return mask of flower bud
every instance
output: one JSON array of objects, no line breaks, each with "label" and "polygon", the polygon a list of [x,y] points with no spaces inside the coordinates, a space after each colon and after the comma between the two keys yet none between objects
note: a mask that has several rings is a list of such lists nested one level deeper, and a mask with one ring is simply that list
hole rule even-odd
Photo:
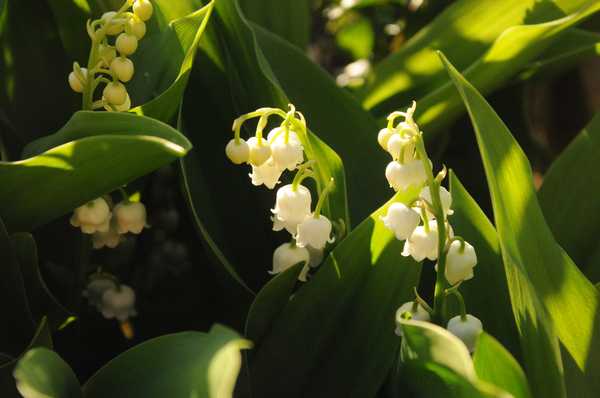
[{"label": "flower bud", "polygon": [[394,133],[389,139],[387,145],[387,150],[390,154],[394,160],[400,160],[402,154],[402,162],[408,162],[414,160],[414,155],[415,145],[413,140],[409,137],[404,137],[397,133]]},{"label": "flower bud", "polygon": [[293,245],[289,243],[284,243],[275,250],[273,254],[273,270],[268,272],[271,274],[277,274],[282,272],[299,263],[304,263],[306,266],[309,262],[309,253],[307,249]]},{"label": "flower bud", "polygon": [[137,314],[135,307],[135,300],[136,298],[134,290],[130,287],[122,284],[115,289],[110,289],[104,292],[102,296],[101,312],[104,317],[108,319],[116,318],[118,320],[122,322],[126,321],[128,318]]},{"label": "flower bud", "polygon": [[117,55],[116,49],[113,46],[101,44],[100,43],[98,53],[104,64],[104,66],[109,67],[112,61]]},{"label": "flower bud", "polygon": [[[119,21],[115,21],[114,18],[117,14],[115,11],[110,11],[105,13],[104,13],[101,18],[104,22],[104,23],[108,23],[106,30],[105,29],[106,34],[111,35],[116,35],[122,32],[123,30],[123,24]],[[113,19],[109,24],[108,21],[112,19]]]},{"label": "flower bud", "polygon": [[120,234],[124,234],[128,232],[140,234],[144,227],[147,227],[146,220],[146,209],[143,203],[136,202],[123,201],[116,205],[113,211],[116,218],[117,230]]},{"label": "flower bud", "polygon": [[475,250],[473,246],[466,242],[464,242],[464,247],[461,251],[462,242],[455,240],[450,245],[446,256],[445,275],[448,282],[452,285],[464,280],[468,280],[474,277],[473,269],[477,263],[477,258]]},{"label": "flower bud", "polygon": [[396,326],[395,333],[398,336],[402,336],[402,321],[406,312],[410,313],[411,315],[410,319],[414,320],[423,321],[430,321],[430,315],[428,311],[420,304],[416,303],[416,310],[414,309],[415,305],[415,302],[411,301],[403,304],[397,309],[395,318],[396,322]]},{"label": "flower bud", "polygon": [[261,138],[261,142],[258,141],[257,137],[252,137],[248,139],[247,143],[249,147],[249,163],[255,166],[260,166],[266,162],[271,156],[271,148],[267,140]]},{"label": "flower bud", "polygon": [[249,157],[249,147],[245,140],[239,137],[239,142],[236,143],[235,139],[231,139],[226,146],[225,151],[228,158],[235,164],[241,164],[248,161]]},{"label": "flower bud", "polygon": [[413,233],[419,224],[420,222],[420,216],[416,211],[401,203],[393,203],[388,209],[386,216],[382,216],[381,219],[384,223],[385,226],[393,232],[398,240],[404,240],[409,238]]},{"label": "flower bud", "polygon": [[87,78],[87,69],[85,68],[80,68],[81,74],[83,78],[83,80],[81,79],[75,71],[70,72],[68,79],[69,84],[73,91],[77,92],[78,93],[82,93],[84,90]]},{"label": "flower bud", "polygon": [[312,214],[307,216],[297,227],[296,242],[299,247],[303,247],[310,246],[316,249],[323,249],[327,243],[333,243],[335,239],[331,237],[332,225],[329,219],[321,214],[317,219]]},{"label": "flower bud", "polygon": [[285,222],[294,220],[299,222],[303,221],[306,216],[310,215],[311,211],[311,195],[309,190],[305,187],[301,185],[298,185],[296,190],[294,190],[292,185],[289,184],[282,187],[277,191],[275,208],[271,210],[278,219]]},{"label": "flower bud", "polygon": [[136,51],[138,44],[138,40],[134,34],[121,33],[117,38],[115,44],[116,48],[121,55],[127,56],[132,54]]},{"label": "flower bud", "polygon": [[103,96],[106,101],[110,104],[116,106],[124,104],[126,102],[128,95],[127,91],[125,87],[122,83],[118,82],[109,82],[105,87],[103,91]]},{"label": "flower bud", "polygon": [[437,222],[434,220],[429,220],[429,231],[426,231],[424,226],[420,226],[415,229],[413,233],[406,241],[402,252],[402,256],[412,256],[417,263],[427,258],[431,260],[436,260],[438,256],[438,233]]},{"label": "flower bud", "polygon": [[134,66],[133,62],[129,59],[125,57],[115,57],[110,64],[110,69],[116,76],[120,81],[125,82],[130,81],[133,76],[134,72]]},{"label": "flower bud", "polygon": [[126,99],[124,103],[120,105],[112,105],[112,108],[108,106],[105,105],[105,109],[108,111],[126,112],[127,111],[131,108],[131,102],[129,94],[127,94]]},{"label": "flower bud", "polygon": [[252,173],[249,174],[253,185],[256,186],[265,185],[269,189],[273,189],[280,182],[279,179],[284,170],[276,166],[272,159],[270,159],[264,163],[260,166],[256,166],[252,165]]},{"label": "flower bud", "polygon": [[476,343],[479,335],[483,330],[481,321],[477,318],[467,313],[464,321],[460,315],[451,318],[447,325],[447,330],[459,338],[468,348],[469,352],[474,353]]},{"label": "flower bud", "polygon": [[395,191],[403,191],[414,185],[423,185],[427,179],[426,173],[422,163],[420,160],[413,160],[401,165],[399,162],[395,161],[390,162],[386,168],[385,174],[389,184]]},{"label": "flower bud", "polygon": [[[297,139],[297,137],[295,133],[290,131],[287,144],[285,141],[285,133],[282,131],[273,141],[271,144],[271,155],[276,164],[283,169],[294,170],[303,161],[304,157],[303,147]],[[292,134],[296,139],[292,139]]]},{"label": "flower bud", "polygon": [[138,17],[134,15],[134,16],[129,19],[128,22],[129,27],[132,34],[135,35],[139,42],[145,35],[146,33],[146,24]]},{"label": "flower bud", "polygon": [[153,8],[152,3],[148,0],[136,0],[133,5],[133,11],[135,15],[143,21],[150,19],[153,13]]},{"label": "flower bud", "polygon": [[109,207],[104,198],[97,198],[74,210],[74,213],[70,220],[71,225],[75,227],[80,227],[83,233],[88,234],[92,234],[96,232],[107,232],[109,229],[109,225],[112,215]]},{"label": "flower bud", "polygon": [[[451,195],[446,188],[440,186],[439,191],[441,203],[443,210],[445,215],[452,215],[454,210],[451,210],[452,199]],[[430,191],[429,186],[424,186],[419,195],[420,199],[424,200],[431,204],[432,204],[432,200]]]},{"label": "flower bud", "polygon": [[392,129],[384,128],[379,131],[377,139],[380,146],[386,151],[388,151],[388,142],[390,138],[394,133]]}]

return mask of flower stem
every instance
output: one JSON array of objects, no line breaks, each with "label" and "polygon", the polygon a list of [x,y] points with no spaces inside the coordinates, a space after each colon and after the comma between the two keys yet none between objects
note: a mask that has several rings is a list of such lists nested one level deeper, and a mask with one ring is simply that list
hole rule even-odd
[{"label": "flower stem", "polygon": [[319,197],[316,207],[314,211],[314,218],[319,218],[320,216],[321,210],[326,198],[331,191],[333,190],[334,186],[334,180],[332,177],[325,187],[322,191]]}]

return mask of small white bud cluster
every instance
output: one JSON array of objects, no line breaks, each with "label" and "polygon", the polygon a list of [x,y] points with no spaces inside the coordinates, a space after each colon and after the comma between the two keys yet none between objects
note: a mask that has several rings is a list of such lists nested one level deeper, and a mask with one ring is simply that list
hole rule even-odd
[{"label": "small white bud cluster", "polygon": [[92,241],[94,249],[99,249],[104,247],[115,248],[121,243],[124,234],[130,232],[134,234],[140,234],[144,227],[148,226],[146,222],[147,217],[145,205],[140,202],[132,202],[128,200],[123,200],[111,209],[110,200],[100,197],[85,204],[75,209],[70,221],[71,225],[80,228],[83,233],[92,235]]},{"label": "small white bud cluster", "polygon": [[[94,109],[102,107],[108,111],[128,111],[131,107],[131,99],[124,84],[130,81],[134,74],[134,63],[128,56],[132,55],[138,47],[138,41],[142,39],[146,33],[146,27],[145,22],[153,15],[153,6],[149,0],[135,0],[132,5],[131,0],[127,0],[119,10],[104,13],[100,18],[92,22],[88,22],[87,29],[92,42],[92,53],[88,68],[81,68],[77,62],[74,63],[73,70],[69,75],[68,80],[71,87],[75,92],[87,94],[92,96],[100,82],[106,84],[102,92],[102,99],[91,104]],[[109,43],[109,36],[116,36],[113,45]],[[132,6],[133,12],[127,11]]]},{"label": "small white bud cluster", "polygon": [[135,307],[135,301],[136,297],[135,292],[132,288],[126,285],[118,283],[115,278],[107,274],[102,274],[98,273],[93,275],[82,295],[87,298],[90,305],[95,307],[106,319],[116,319],[121,322],[125,322],[131,317],[137,315]]},{"label": "small white bud cluster", "polygon": [[[385,226],[392,231],[398,240],[405,240],[402,256],[411,256],[417,263],[426,260],[437,261],[436,270],[443,264],[445,286],[448,287],[443,295],[456,294],[461,304],[461,315],[451,319],[447,326],[449,330],[463,340],[472,352],[477,335],[482,329],[481,322],[473,316],[466,313],[463,299],[458,289],[462,282],[474,278],[473,270],[477,263],[477,258],[474,247],[459,237],[455,237],[452,227],[448,221],[448,216],[452,215],[452,196],[441,184],[446,174],[445,168],[434,178],[432,164],[426,153],[422,133],[413,118],[417,106],[414,101],[412,106],[405,112],[394,112],[388,116],[388,126],[378,133],[378,144],[391,155],[392,161],[386,168],[385,174],[389,184],[395,191],[404,191],[415,188],[420,190],[418,198],[411,203],[393,203],[381,219]],[[398,310],[396,316],[396,334],[401,335],[401,320],[407,316],[417,320],[430,321],[433,310],[417,294],[417,299],[413,302],[404,303]],[[400,116],[405,119],[394,127],[394,120]],[[440,257],[440,247],[443,251]]]},{"label": "small white bud cluster", "polygon": [[[227,157],[235,164],[249,163],[252,171],[249,175],[253,185],[258,186],[263,185],[270,189],[274,189],[285,170],[292,171],[297,170],[293,183],[277,189],[275,206],[272,210],[273,231],[287,230],[292,236],[292,242],[280,245],[273,254],[273,268],[270,274],[277,274],[299,263],[305,263],[299,279],[306,282],[309,266],[319,266],[323,256],[323,251],[327,243],[333,243],[331,221],[320,213],[324,198],[333,187],[333,180],[322,192],[315,210],[311,211],[312,197],[309,189],[301,184],[302,180],[313,175],[310,162],[303,163],[305,156],[302,142],[307,136],[306,123],[303,115],[290,104],[290,111],[286,112],[275,108],[262,108],[240,117],[234,121],[233,130],[236,136],[227,143],[225,150]],[[256,117],[260,118],[254,135],[246,141],[239,136],[243,122]],[[281,125],[271,130],[265,139],[262,133],[268,122],[268,118],[274,115],[284,118]]]}]

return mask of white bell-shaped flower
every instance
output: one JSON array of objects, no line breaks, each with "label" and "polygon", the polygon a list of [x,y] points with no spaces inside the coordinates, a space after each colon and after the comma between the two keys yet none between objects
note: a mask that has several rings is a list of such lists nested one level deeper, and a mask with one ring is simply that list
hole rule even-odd
[{"label": "white bell-shaped flower", "polygon": [[297,226],[296,242],[299,247],[303,247],[310,246],[317,249],[323,249],[327,243],[334,243],[335,238],[331,237],[332,227],[331,221],[326,217],[322,215],[315,217],[312,214],[305,217],[305,219]]},{"label": "white bell-shaped flower", "polygon": [[412,186],[415,185],[419,186],[424,184],[428,178],[422,163],[420,160],[413,160],[402,164],[396,161],[390,162],[386,168],[385,174],[389,184],[395,191],[403,191]]},{"label": "white bell-shaped flower", "polygon": [[380,146],[386,151],[388,151],[388,142],[391,137],[394,133],[393,129],[384,128],[379,131],[377,139]]},{"label": "white bell-shaped flower", "polygon": [[414,154],[415,146],[414,142],[411,137],[405,136],[400,135],[399,133],[394,133],[389,139],[387,145],[387,150],[390,154],[394,160],[402,160],[402,162],[408,162],[414,160]]},{"label": "white bell-shaped flower", "polygon": [[310,260],[309,265],[311,268],[315,268],[319,266],[323,262],[324,256],[324,249],[318,249],[314,248],[311,246],[306,246],[310,255]]},{"label": "white bell-shaped flower", "polygon": [[[272,143],[284,134],[284,129],[280,127],[276,127],[269,132],[267,136],[268,143]],[[289,140],[299,144],[301,144],[301,142],[296,132],[290,129],[289,134]]]},{"label": "white bell-shaped flower", "polygon": [[140,234],[144,227],[147,227],[146,220],[147,216],[144,204],[140,202],[123,201],[116,205],[114,209],[114,215],[116,218],[117,231],[122,234],[129,232],[136,234]]},{"label": "white bell-shaped flower", "polygon": [[265,185],[269,189],[273,189],[280,182],[279,180],[284,170],[280,168],[273,162],[272,158],[267,161],[260,166],[256,166],[252,165],[252,173],[249,174],[253,185],[256,186]]},{"label": "white bell-shaped flower", "polygon": [[94,249],[100,249],[104,247],[112,248],[116,248],[121,242],[123,237],[118,231],[118,227],[116,223],[116,218],[112,218],[110,224],[109,230],[105,232],[95,232],[92,236],[92,243]]},{"label": "white bell-shaped flower", "polygon": [[299,263],[303,263],[308,266],[310,258],[309,251],[305,248],[296,246],[289,243],[285,243],[276,248],[273,254],[273,266],[272,271],[269,271],[270,274],[277,274],[282,272]]},{"label": "white bell-shaped flower", "polygon": [[411,320],[426,321],[430,321],[431,318],[429,312],[420,304],[416,303],[416,311],[415,308],[415,303],[413,301],[402,304],[397,310],[395,318],[396,324],[395,334],[399,336],[403,336],[402,330],[402,326],[401,322],[405,313],[411,313]]},{"label": "white bell-shaped flower", "polygon": [[387,215],[380,217],[385,226],[393,232],[398,240],[404,240],[409,238],[413,233],[419,224],[420,222],[420,216],[416,211],[402,203],[394,203],[388,208]]},{"label": "white bell-shaped flower", "polygon": [[461,251],[462,242],[455,240],[450,245],[446,256],[445,275],[448,282],[452,285],[454,285],[460,281],[472,279],[474,275],[473,270],[477,263],[477,258],[475,250],[473,246],[466,242],[464,242],[464,247]]},{"label": "white bell-shaped flower", "polygon": [[105,199],[101,197],[89,202],[86,204],[75,209],[73,215],[70,220],[72,226],[81,228],[82,232],[86,234],[92,234],[96,232],[107,232],[110,226],[110,222],[112,215],[109,206]]},{"label": "white bell-shaped flower", "polygon": [[306,216],[311,215],[311,192],[304,186],[299,184],[295,191],[292,184],[289,184],[282,187],[277,191],[275,208],[271,210],[276,217],[281,221],[295,221],[302,222]]},{"label": "white bell-shaped flower", "polygon": [[104,317],[108,319],[116,318],[118,320],[122,322],[126,321],[130,317],[135,316],[137,313],[135,309],[135,302],[136,296],[134,290],[130,287],[123,284],[114,289],[110,289],[105,291],[102,296],[101,312]]},{"label": "white bell-shaped flower", "polygon": [[[440,195],[441,204],[445,215],[453,215],[453,210],[451,209],[452,201],[452,197],[446,188],[440,187],[439,191]],[[432,199],[430,190],[429,186],[424,186],[419,195],[420,199],[424,200],[432,204]]]},{"label": "white bell-shaped flower", "polygon": [[112,279],[105,277],[98,277],[91,280],[88,284],[86,288],[83,292],[83,296],[88,299],[88,304],[95,307],[100,311],[102,307],[102,298],[104,293],[109,290],[117,288],[116,282]]},{"label": "white bell-shaped flower", "polygon": [[228,158],[235,164],[241,164],[249,161],[249,147],[245,140],[240,137],[237,143],[235,139],[231,139],[226,146],[225,151]]},{"label": "white bell-shaped flower", "polygon": [[[271,157],[277,166],[283,169],[294,170],[304,159],[304,152],[303,147],[297,137],[296,133],[292,131],[289,132],[287,144],[285,141],[285,132],[281,131],[271,143]],[[282,129],[280,127],[274,130]]]},{"label": "white bell-shaped flower", "polygon": [[271,148],[267,140],[263,139],[259,142],[255,136],[248,139],[247,143],[249,148],[249,163],[254,166],[261,166],[270,159],[271,155]]},{"label": "white bell-shaped flower", "polygon": [[406,241],[402,252],[402,256],[412,256],[416,262],[423,261],[426,257],[430,260],[436,260],[438,256],[438,229],[436,220],[429,220],[428,226],[430,227],[428,232],[423,225],[416,228],[411,236]]},{"label": "white bell-shaped flower", "polygon": [[477,340],[478,337],[483,330],[482,322],[474,316],[466,313],[466,318],[463,320],[461,315],[456,316],[449,320],[447,326],[447,330],[459,338],[466,346],[471,353],[474,352]]}]

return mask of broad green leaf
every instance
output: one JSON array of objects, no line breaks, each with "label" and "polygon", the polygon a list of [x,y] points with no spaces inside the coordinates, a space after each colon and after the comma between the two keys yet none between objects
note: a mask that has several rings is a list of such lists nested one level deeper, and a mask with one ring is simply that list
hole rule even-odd
[{"label": "broad green leaf", "polygon": [[292,102],[302,110],[308,119],[311,127],[325,141],[334,148],[344,162],[347,177],[349,207],[352,218],[356,224],[370,215],[372,210],[381,206],[388,195],[389,189],[383,172],[373,174],[372,165],[383,168],[389,160],[388,156],[379,146],[376,138],[379,128],[376,121],[368,112],[364,111],[350,94],[340,89],[328,73],[313,62],[303,53],[279,38],[255,25],[254,30],[261,48],[280,84]]},{"label": "broad green leaf", "polygon": [[[445,57],[441,57],[469,112],[476,134],[491,194],[495,220],[505,263],[509,263],[530,280],[548,313],[557,335],[576,365],[577,369],[567,369],[566,386],[571,393],[577,391],[578,396],[596,396],[600,391],[600,381],[596,375],[600,368],[600,320],[597,315],[599,295],[592,283],[586,278],[555,240],[544,218],[535,194],[529,162],[516,141],[502,121],[477,90],[461,76]],[[575,376],[574,372],[581,372],[581,377]]]},{"label": "broad green leaf", "polygon": [[525,375],[519,364],[509,352],[495,339],[490,335],[484,332],[479,336],[476,349],[473,360],[477,377],[503,389],[511,394],[515,398],[530,398],[531,394],[529,386]]},{"label": "broad green leaf", "polygon": [[240,5],[245,16],[251,21],[278,35],[303,50],[307,48],[310,39],[311,21],[311,0],[240,0]]},{"label": "broad green leaf", "polygon": [[142,397],[146,398],[181,397],[207,397],[212,398],[231,397],[241,365],[241,349],[249,348],[252,343],[243,339],[235,332],[222,326],[216,325],[208,333],[186,332],[163,336],[145,342],[127,351],[111,361],[90,378],[84,385],[84,397],[89,398],[124,397],[131,398]]},{"label": "broad green leaf", "polygon": [[597,161],[600,148],[600,114],[598,114],[554,162],[546,173],[538,196],[544,215],[556,239],[581,269],[596,283],[600,277],[600,270],[599,263],[593,259],[598,249],[600,226],[600,176],[593,166]]},{"label": "broad green leaf", "polygon": [[19,233],[11,236],[11,241],[19,263],[27,297],[30,309],[34,320],[38,321],[47,316],[50,327],[55,330],[65,326],[76,318],[56,299],[45,283],[39,269],[37,249],[33,236],[27,233]]},{"label": "broad green leaf", "polygon": [[467,305],[467,310],[479,318],[482,322],[486,331],[500,340],[502,344],[514,352],[518,352],[520,348],[510,300],[507,278],[502,260],[499,243],[496,230],[476,202],[469,194],[453,172],[451,172],[449,181],[454,213],[450,219],[454,231],[475,247],[478,260],[474,278],[463,283],[460,289]]},{"label": "broad green leaf", "polygon": [[25,151],[27,158],[19,162],[0,162],[0,213],[10,231],[28,231],[68,212],[85,202],[111,191],[172,161],[185,155],[191,147],[188,140],[171,127],[156,120],[135,115],[103,112],[79,112],[57,133],[34,142]]},{"label": "broad green leaf", "polygon": [[[0,390],[3,398],[23,398],[18,392],[13,374],[14,369],[17,364],[18,360],[13,358],[9,361],[0,363]],[[30,342],[29,343],[18,348],[23,351],[14,357],[19,357],[27,351],[36,347],[43,347],[52,349],[52,343],[51,332],[47,322],[46,318],[42,318]]]},{"label": "broad green leaf", "polygon": [[[464,76],[476,87],[484,93],[488,93],[500,87],[520,71],[560,37],[565,30],[577,24],[600,9],[600,4],[596,1],[588,1],[587,5],[566,17],[548,22],[538,24],[514,26],[508,29],[499,36],[481,58],[463,70]],[[420,100],[420,113],[417,117],[423,130],[433,133],[438,132],[456,117],[463,112],[464,106],[451,83],[446,82]]]},{"label": "broad green leaf", "polygon": [[[401,256],[402,245],[379,219],[385,213],[391,201],[356,227],[329,255],[318,271],[286,301],[282,310],[271,322],[271,326],[262,339],[256,341],[257,347],[250,360],[250,375],[254,396],[319,397],[341,396],[348,397],[374,397],[390,370],[400,341],[394,333],[396,308],[412,298],[412,289],[419,284],[420,266],[411,259]],[[273,281],[268,287],[269,291],[289,289],[288,279],[281,278]],[[416,191],[396,195],[394,200],[408,203],[418,195]],[[278,294],[268,299],[272,302],[260,304],[278,306],[281,299]],[[250,317],[259,317],[259,322],[265,322],[260,313],[250,312]],[[248,324],[257,323],[256,319],[250,318]],[[265,299],[260,292],[258,298]]]},{"label": "broad green leaf", "polygon": [[26,398],[46,397],[59,398],[75,398],[82,397],[81,389],[78,381],[72,369],[55,352],[45,348],[34,348],[26,353],[19,361],[15,369],[14,374],[20,393]]},{"label": "broad green leaf", "polygon": [[[266,106],[286,109],[290,101],[278,83],[256,42],[254,34],[235,0],[222,0],[216,3],[212,21],[201,41],[201,52],[182,111],[182,130],[195,145],[195,149],[182,162],[184,185],[184,193],[202,237],[228,272],[237,280],[243,280],[252,290],[264,283],[278,235],[272,231],[269,209],[273,207],[275,192],[262,187],[253,187],[248,178],[249,166],[236,166],[230,163],[224,155],[225,144],[232,138],[231,123],[239,115]],[[333,220],[349,225],[344,169],[338,155],[315,135],[310,132],[303,142],[307,158],[317,161],[315,168],[319,184],[322,188],[333,176],[337,188],[328,197],[324,209],[325,214]],[[243,134],[253,134],[253,129],[248,125]],[[286,172],[282,179],[286,183],[292,174]],[[307,126],[312,129],[310,115]],[[304,111],[299,105],[298,111]]]},{"label": "broad green leaf", "polygon": [[376,66],[371,80],[361,95],[363,105],[368,109],[373,109],[380,115],[407,104],[413,99],[420,98],[447,82],[443,67],[439,62],[435,54],[435,50],[443,51],[450,58],[454,60],[457,68],[463,70],[480,59],[498,37],[508,28],[524,24],[535,24],[549,21],[571,14],[590,1],[581,0],[561,0],[540,2],[535,0],[461,0],[452,4],[406,43],[399,51],[389,56]]},{"label": "broad green leaf", "polygon": [[555,75],[576,64],[584,59],[600,55],[600,34],[590,31],[573,28],[567,31],[556,40],[548,50],[543,53],[538,59],[530,63],[518,76],[522,79],[528,79],[533,76],[536,78],[546,78]]},{"label": "broad green leaf", "polygon": [[474,397],[486,397],[509,398],[509,394],[497,387],[478,378],[472,359],[464,343],[445,329],[432,323],[412,320],[405,320],[403,324],[404,339],[403,343],[404,354],[402,360],[406,361],[402,366],[407,367],[402,374],[408,384],[421,393],[429,393],[425,396],[446,396],[467,398]]}]

